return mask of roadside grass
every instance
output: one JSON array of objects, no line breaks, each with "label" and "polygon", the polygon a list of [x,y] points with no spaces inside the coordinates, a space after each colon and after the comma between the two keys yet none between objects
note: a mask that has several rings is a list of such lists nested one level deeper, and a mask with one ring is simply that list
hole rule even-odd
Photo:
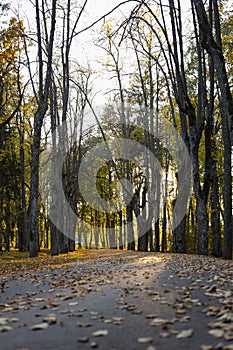
[{"label": "roadside grass", "polygon": [[109,258],[114,255],[117,259],[118,254],[122,256],[122,253],[127,255],[127,251],[118,250],[102,249],[85,249],[81,248],[73,252],[70,252],[66,254],[61,254],[57,256],[52,256],[49,249],[41,249],[41,250],[36,258],[30,258],[28,252],[21,252],[16,249],[12,249],[8,252],[0,252],[0,275],[7,274],[13,272],[18,272],[26,270],[31,270],[47,268],[51,268],[70,264],[79,262],[87,262],[95,260],[102,258]]}]

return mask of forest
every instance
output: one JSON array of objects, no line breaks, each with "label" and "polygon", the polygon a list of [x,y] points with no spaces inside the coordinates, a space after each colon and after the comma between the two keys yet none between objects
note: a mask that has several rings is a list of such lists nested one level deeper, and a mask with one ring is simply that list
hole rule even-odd
[{"label": "forest", "polygon": [[188,253],[232,259],[232,177],[233,109],[232,87],[233,81],[233,19],[232,0],[192,0],[188,3],[181,0],[127,0],[115,2],[110,9],[104,8],[93,20],[89,13],[92,0],[46,0],[24,1],[25,12],[20,11],[17,6],[2,0],[0,4],[0,241],[0,252],[14,248],[35,258],[42,248],[49,249],[53,256],[74,251],[80,248],[108,248],[131,251]]}]

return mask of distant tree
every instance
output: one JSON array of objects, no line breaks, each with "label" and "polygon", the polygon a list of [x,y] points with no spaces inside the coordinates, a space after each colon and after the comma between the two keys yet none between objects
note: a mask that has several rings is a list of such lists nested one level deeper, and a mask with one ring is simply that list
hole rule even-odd
[{"label": "distant tree", "polygon": [[[16,120],[20,110],[23,98],[23,92],[19,62],[22,49],[23,49],[23,36],[24,30],[22,21],[18,21],[14,17],[0,32],[0,165],[1,169],[0,176],[0,189],[1,193],[0,198],[0,240],[4,237],[7,249],[10,249],[10,244],[14,239],[12,230],[18,226],[18,217],[21,209],[20,200],[21,189],[20,188],[20,170],[19,151],[18,147],[19,137],[18,131],[16,125]],[[2,11],[6,7],[2,6]]]}]

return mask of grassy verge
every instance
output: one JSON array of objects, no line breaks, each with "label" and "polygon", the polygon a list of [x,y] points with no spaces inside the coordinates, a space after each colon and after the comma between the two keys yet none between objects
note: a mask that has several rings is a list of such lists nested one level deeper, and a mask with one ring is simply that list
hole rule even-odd
[{"label": "grassy verge", "polygon": [[94,249],[79,249],[74,252],[70,252],[67,254],[63,254],[56,256],[51,256],[50,251],[46,249],[42,249],[39,253],[38,258],[30,258],[28,253],[20,252],[13,248],[10,252],[0,252],[0,274],[5,274],[17,271],[18,273],[21,270],[32,270],[44,268],[50,268],[78,262],[86,262],[100,258],[108,258],[114,255],[116,257],[123,254],[125,255],[130,254],[125,251],[121,251],[105,249],[98,250]]}]

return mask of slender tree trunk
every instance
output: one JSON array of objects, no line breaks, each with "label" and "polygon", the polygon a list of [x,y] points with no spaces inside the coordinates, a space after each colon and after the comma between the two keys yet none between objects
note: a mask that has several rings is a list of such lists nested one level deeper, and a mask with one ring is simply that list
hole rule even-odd
[{"label": "slender tree trunk", "polygon": [[217,41],[215,41],[212,32],[203,2],[202,0],[193,0],[196,9],[202,40],[202,47],[209,53],[213,60],[221,94],[221,106],[222,124],[224,148],[224,244],[223,255],[225,259],[232,259],[232,187],[231,164],[231,153],[233,142],[233,100],[228,79],[225,61],[221,45],[221,37],[217,4],[217,1],[214,1],[215,21],[217,35]]},{"label": "slender tree trunk", "polygon": [[165,201],[163,209],[163,213],[162,230],[162,237],[161,252],[166,252],[167,246],[167,238],[166,234],[167,226],[167,205]]},{"label": "slender tree trunk", "polygon": [[126,235],[127,233],[127,249],[130,250],[135,250],[135,241],[134,236],[133,219],[133,212],[132,205],[130,204],[128,204],[126,210],[126,214],[127,230]]},{"label": "slender tree trunk", "polygon": [[21,194],[21,208],[20,219],[22,227],[22,235],[21,239],[22,239],[20,247],[21,247],[21,251],[25,252],[29,251],[29,238],[27,220],[28,220],[27,216],[26,201],[25,180],[25,162],[24,141],[24,131],[25,133],[22,117],[20,120],[20,158],[21,172],[20,176]]},{"label": "slender tree trunk", "polygon": [[222,255],[221,235],[220,214],[219,192],[218,178],[217,176],[216,165],[214,165],[212,169],[213,173],[212,177],[211,196],[210,200],[211,202],[211,219],[212,241],[212,255],[215,257],[221,257]]},{"label": "slender tree trunk", "polygon": [[123,248],[123,217],[122,212],[121,210],[118,214],[119,216],[119,231],[120,229],[119,236],[119,249],[122,250],[123,250],[124,246]]},{"label": "slender tree trunk", "polygon": [[229,125],[226,116],[224,116],[224,112],[222,112],[223,116],[222,117],[222,125],[224,144],[224,237],[223,254],[223,258],[231,260],[232,258],[232,233],[233,235],[232,228],[232,176],[231,172],[232,172],[231,166],[232,156],[231,151],[232,149],[230,139]]},{"label": "slender tree trunk", "polygon": [[[143,227],[143,223],[145,222],[147,226],[146,209],[145,211],[147,192],[148,192],[147,187],[147,180],[145,180],[145,183],[143,188],[142,195],[141,206],[142,208],[141,213],[139,207],[140,196],[138,193],[137,197],[135,194],[135,198],[134,211],[137,219],[138,227],[138,251],[142,251],[147,252],[148,250],[148,231],[142,234],[143,230],[144,231]],[[145,175],[148,176],[150,175]]]},{"label": "slender tree trunk", "polygon": [[30,196],[30,209],[29,213],[30,229],[30,245],[29,247],[30,257],[37,257],[39,248],[38,245],[39,228],[38,225],[39,210],[38,206],[39,194],[39,166],[40,148],[41,132],[43,120],[45,114],[47,110],[47,102],[43,102],[39,107],[36,113],[34,120],[34,130],[32,150],[31,173]]},{"label": "slender tree trunk", "polygon": [[47,56],[48,60],[46,70],[45,80],[43,82],[44,76],[43,65],[44,67],[43,56],[40,15],[39,2],[40,1],[36,0],[36,15],[38,42],[39,73],[39,93],[38,108],[35,114],[34,121],[34,129],[32,149],[31,174],[30,192],[29,215],[30,239],[29,253],[30,257],[34,257],[38,256],[38,239],[39,235],[38,220],[39,208],[38,210],[39,188],[39,169],[40,147],[42,126],[44,118],[48,108],[48,104],[49,90],[51,85],[52,67],[52,60],[55,29],[56,17],[56,0],[52,0],[52,10],[51,21],[50,36],[48,45]]},{"label": "slender tree trunk", "polygon": [[[140,190],[139,188],[136,194],[135,192],[134,199],[134,212],[137,219],[138,240],[138,251],[148,252],[148,231],[144,232],[144,221],[146,224],[146,220],[145,213],[142,216],[139,208],[140,200]],[[145,184],[142,195],[142,210],[146,209],[144,208],[146,204],[146,199],[145,199],[147,192],[147,185]],[[144,233],[142,234],[143,231]]]}]

